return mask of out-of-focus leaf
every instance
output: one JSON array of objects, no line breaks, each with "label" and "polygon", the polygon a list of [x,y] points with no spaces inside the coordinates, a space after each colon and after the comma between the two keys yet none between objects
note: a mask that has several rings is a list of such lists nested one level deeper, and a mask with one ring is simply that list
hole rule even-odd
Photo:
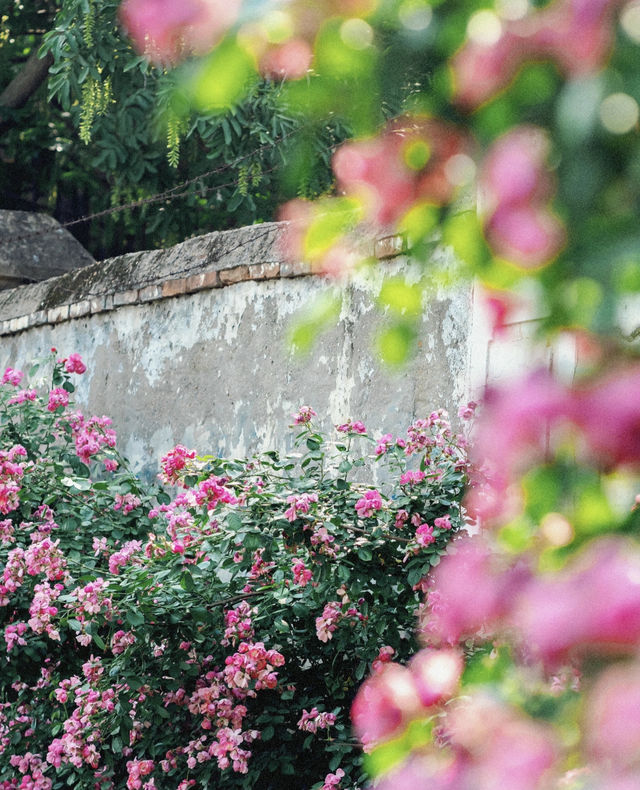
[{"label": "out-of-focus leaf", "polygon": [[328,293],[317,299],[310,307],[305,316],[292,324],[289,336],[289,345],[297,352],[308,352],[312,346],[319,333],[335,323],[340,313],[341,299],[334,294]]},{"label": "out-of-focus leaf", "polygon": [[387,307],[395,313],[404,314],[411,316],[417,316],[421,314],[422,310],[422,287],[420,283],[409,283],[404,278],[398,277],[385,279],[377,300],[382,307]]},{"label": "out-of-focus leaf", "polygon": [[204,59],[190,79],[189,84],[191,98],[195,106],[201,110],[219,112],[227,110],[240,100],[246,93],[256,72],[253,58],[234,38],[227,38]]},{"label": "out-of-focus leaf", "polygon": [[377,777],[388,772],[405,759],[413,750],[429,744],[432,740],[433,722],[428,719],[412,721],[400,737],[388,741],[374,748],[365,758],[365,767],[370,776]]},{"label": "out-of-focus leaf", "polygon": [[413,325],[406,322],[398,322],[392,326],[381,331],[378,335],[376,341],[377,348],[383,362],[391,366],[395,366],[403,364],[408,359],[416,339],[416,331]]}]

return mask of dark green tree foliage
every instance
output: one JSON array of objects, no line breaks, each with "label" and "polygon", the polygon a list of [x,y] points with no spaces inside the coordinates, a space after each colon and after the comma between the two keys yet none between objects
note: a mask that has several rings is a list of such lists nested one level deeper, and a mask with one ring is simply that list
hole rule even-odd
[{"label": "dark green tree foliage", "polygon": [[[279,203],[295,194],[312,197],[331,189],[330,160],[333,148],[347,133],[340,123],[308,125],[282,101],[282,84],[271,81],[255,81],[242,101],[225,114],[195,112],[176,90],[177,75],[152,65],[135,53],[118,23],[116,0],[71,0],[25,3],[3,0],[0,47],[0,208],[49,212],[62,222],[150,198],[154,200],[131,209],[117,210],[69,228],[98,260],[125,251],[171,245],[192,235],[273,219]],[[292,169],[285,183],[281,183],[282,165],[298,158],[305,166]],[[164,199],[154,197],[172,190]],[[32,75],[34,63],[40,72]]]}]

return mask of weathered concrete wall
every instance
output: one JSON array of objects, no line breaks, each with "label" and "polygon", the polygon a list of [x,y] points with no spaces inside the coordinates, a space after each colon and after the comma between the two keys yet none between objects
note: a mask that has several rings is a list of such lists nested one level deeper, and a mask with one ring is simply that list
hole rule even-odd
[{"label": "weathered concrete wall", "polygon": [[472,289],[468,286],[434,297],[426,307],[420,327],[418,354],[399,374],[386,370],[377,358],[371,339],[386,319],[372,306],[385,276],[408,267],[389,239],[375,243],[377,258],[390,257],[368,277],[360,277],[343,289],[340,321],[319,339],[309,356],[298,358],[285,342],[291,321],[302,314],[327,287],[325,282],[282,260],[277,243],[279,226],[273,223],[195,238],[169,250],[123,256],[35,285],[25,286],[0,294],[0,365],[18,367],[55,346],[62,355],[79,351],[90,369],[80,382],[77,401],[87,412],[110,415],[121,438],[120,447],[141,471],[156,472],[159,457],[179,441],[202,452],[237,456],[265,449],[285,449],[285,428],[299,404],[311,404],[328,425],[351,417],[361,419],[374,431],[403,432],[412,419],[443,405],[454,411],[468,395],[472,365]]}]

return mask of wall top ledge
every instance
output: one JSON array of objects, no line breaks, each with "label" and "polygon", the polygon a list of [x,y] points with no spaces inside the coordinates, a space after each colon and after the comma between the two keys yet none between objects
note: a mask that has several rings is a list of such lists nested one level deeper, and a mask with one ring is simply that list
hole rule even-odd
[{"label": "wall top ledge", "polygon": [[[190,239],[170,248],[130,253],[98,262],[47,280],[0,291],[0,336],[20,332],[33,326],[58,323],[117,308],[235,284],[244,281],[303,276],[311,273],[305,265],[285,261],[278,241],[285,223],[271,222],[225,231],[218,231]],[[402,252],[403,247],[401,237],[389,236],[368,244],[369,249],[362,251],[380,259],[394,257]]]}]

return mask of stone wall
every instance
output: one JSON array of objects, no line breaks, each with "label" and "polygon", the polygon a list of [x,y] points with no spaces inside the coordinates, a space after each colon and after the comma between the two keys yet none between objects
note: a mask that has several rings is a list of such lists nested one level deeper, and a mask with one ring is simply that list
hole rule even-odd
[{"label": "stone wall", "polygon": [[328,286],[325,281],[282,259],[277,241],[281,226],[270,223],[193,238],[171,249],[130,254],[89,266],[43,282],[0,292],[0,366],[20,367],[55,346],[61,355],[79,351],[90,369],[79,384],[78,401],[83,410],[112,417],[120,438],[120,449],[131,457],[137,470],[155,473],[159,457],[179,441],[202,452],[237,456],[265,449],[285,449],[286,426],[293,411],[301,404],[312,405],[328,426],[351,417],[361,419],[374,431],[402,432],[411,420],[443,405],[454,412],[483,377],[488,346],[473,306],[473,289],[468,285],[437,295],[427,304],[420,326],[417,356],[399,372],[388,371],[379,361],[371,343],[376,330],[388,320],[372,307],[384,277],[408,269],[395,238],[376,240],[370,251],[383,263],[367,276],[361,276],[341,290],[342,306],[338,323],[319,338],[309,355],[298,358],[286,343],[291,321],[306,313]]}]

